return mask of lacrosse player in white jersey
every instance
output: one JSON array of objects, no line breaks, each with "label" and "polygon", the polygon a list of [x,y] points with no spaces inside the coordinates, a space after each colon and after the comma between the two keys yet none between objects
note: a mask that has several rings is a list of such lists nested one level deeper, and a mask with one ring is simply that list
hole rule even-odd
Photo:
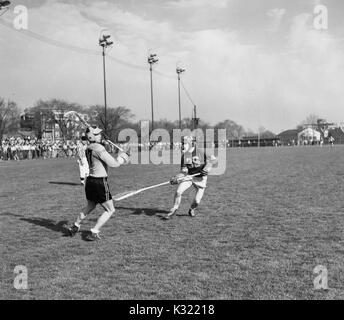
[{"label": "lacrosse player in white jersey", "polygon": [[86,151],[86,155],[90,170],[89,175],[86,179],[85,192],[86,194],[87,204],[83,211],[78,216],[73,226],[68,229],[70,236],[74,236],[79,232],[82,221],[95,209],[97,204],[101,205],[105,211],[99,218],[95,226],[91,229],[86,238],[87,241],[92,241],[100,239],[99,233],[103,225],[108,221],[115,211],[115,210],[107,179],[108,175],[108,167],[117,167],[129,163],[129,155],[123,152],[119,153],[116,159],[109,154],[101,143],[102,139],[102,130],[97,127],[89,127],[86,132],[86,134],[89,144]]},{"label": "lacrosse player in white jersey", "polygon": [[86,156],[87,143],[87,139],[86,136],[82,136],[80,141],[77,142],[77,162],[79,166],[80,177],[80,181],[82,185],[85,185],[85,181],[87,177],[89,174],[89,167],[88,162]]},{"label": "lacrosse player in white jersey", "polygon": [[[183,193],[192,186],[196,189],[195,196],[188,213],[191,217],[196,217],[196,210],[202,200],[207,184],[207,176],[216,160],[215,156],[207,156],[204,150],[197,148],[195,139],[191,136],[184,136],[182,139],[182,146],[181,169],[180,173],[170,179],[170,183],[173,185],[179,184],[174,197],[174,205],[165,218],[167,220],[171,218],[177,211],[180,205]],[[194,175],[198,173],[200,174],[189,178],[188,175]]]}]

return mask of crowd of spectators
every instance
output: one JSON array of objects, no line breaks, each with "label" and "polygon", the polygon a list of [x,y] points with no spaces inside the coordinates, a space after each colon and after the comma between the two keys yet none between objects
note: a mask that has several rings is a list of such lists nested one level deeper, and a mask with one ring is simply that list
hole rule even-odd
[{"label": "crowd of spectators", "polygon": [[[28,137],[13,137],[2,140],[0,144],[0,160],[15,160],[17,161],[29,159],[36,159],[43,158],[41,159],[72,157],[77,157],[77,146],[78,140],[72,141],[53,141],[46,139],[39,140],[34,137],[26,136]],[[160,151],[165,150],[173,150],[180,149],[182,143],[148,142],[146,143],[118,143],[119,146],[126,150],[131,148],[138,151],[149,150],[156,150]],[[109,144],[105,147],[112,153],[118,150]],[[210,145],[206,147],[215,147],[214,142]],[[224,143],[220,146],[225,147],[227,143]]]},{"label": "crowd of spectators", "polygon": [[67,157],[75,157],[77,153],[77,141],[55,142],[46,139],[38,140],[36,137],[15,137],[7,138],[1,141],[0,148],[0,160],[17,160],[15,161],[30,159],[37,159],[41,158],[46,159],[50,158]]}]

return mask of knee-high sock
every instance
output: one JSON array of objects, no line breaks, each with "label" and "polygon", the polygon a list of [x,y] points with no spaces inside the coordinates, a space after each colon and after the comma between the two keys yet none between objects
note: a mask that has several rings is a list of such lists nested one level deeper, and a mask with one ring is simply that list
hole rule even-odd
[{"label": "knee-high sock", "polygon": [[91,231],[95,233],[99,233],[100,230],[103,225],[108,221],[115,211],[105,211],[99,218],[95,226]]},{"label": "knee-high sock", "polygon": [[95,204],[88,203],[86,207],[83,210],[78,216],[76,222],[74,224],[78,227],[80,227],[82,221],[94,210],[95,206]]},{"label": "knee-high sock", "polygon": [[82,211],[78,216],[76,222],[74,224],[78,227],[80,227],[81,223],[86,217],[86,216]]}]

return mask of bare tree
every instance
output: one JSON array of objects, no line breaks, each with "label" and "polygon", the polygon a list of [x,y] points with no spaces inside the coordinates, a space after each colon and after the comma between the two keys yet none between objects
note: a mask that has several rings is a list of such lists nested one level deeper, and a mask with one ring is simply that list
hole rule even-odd
[{"label": "bare tree", "polygon": [[[119,133],[122,129],[128,127],[130,121],[135,117],[129,108],[121,106],[114,108],[107,108],[107,134],[111,140],[116,141]],[[105,119],[104,106],[98,105],[91,106],[86,110],[90,116],[92,123],[99,125],[103,130],[105,127]]]},{"label": "bare tree", "polygon": [[305,124],[313,125],[317,125],[317,123],[318,119],[322,119],[320,117],[314,114],[310,114],[304,121],[302,121],[301,125],[307,125]]},{"label": "bare tree", "polygon": [[0,141],[1,141],[4,134],[7,133],[14,133],[18,132],[19,128],[20,118],[20,111],[15,102],[11,101],[9,101],[6,103],[4,99],[0,97]]},{"label": "bare tree", "polygon": [[57,124],[61,132],[63,140],[69,139],[73,139],[75,132],[82,130],[82,124],[78,122],[73,118],[66,118],[65,113],[69,111],[76,111],[81,113],[84,111],[84,107],[76,103],[70,103],[66,101],[57,99],[51,99],[46,101],[42,100],[37,101],[34,107],[26,110],[25,111],[34,115],[34,125],[37,134],[40,139],[42,134],[43,127],[47,124],[51,126]]},{"label": "bare tree", "polygon": [[228,119],[215,125],[215,129],[226,129],[226,133],[228,141],[229,140],[238,139],[242,138],[245,134],[245,132],[244,128],[240,125],[231,120]]},{"label": "bare tree", "polygon": [[266,129],[266,128],[262,126],[257,130],[259,130],[259,134],[261,139],[275,138],[273,137],[277,136],[272,132]]}]

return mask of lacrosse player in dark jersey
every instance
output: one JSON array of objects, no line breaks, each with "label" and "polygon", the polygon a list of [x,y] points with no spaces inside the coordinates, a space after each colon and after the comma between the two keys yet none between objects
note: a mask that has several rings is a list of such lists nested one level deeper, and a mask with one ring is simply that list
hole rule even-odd
[{"label": "lacrosse player in dark jersey", "polygon": [[[180,205],[183,193],[192,186],[196,189],[195,196],[188,213],[191,217],[196,217],[196,209],[199,205],[201,201],[207,186],[207,176],[216,160],[215,156],[207,156],[204,150],[197,148],[195,140],[192,136],[184,136],[182,139],[182,146],[181,169],[180,173],[170,179],[171,184],[174,185],[179,184],[174,197],[174,205],[173,207],[165,218],[168,220],[176,213]],[[189,178],[189,176],[199,173],[200,174]]]},{"label": "lacrosse player in dark jersey", "polygon": [[89,127],[86,132],[86,134],[89,144],[86,150],[86,155],[89,166],[89,175],[86,179],[85,192],[86,193],[87,205],[84,209],[78,216],[73,226],[69,228],[69,232],[70,236],[74,236],[79,231],[82,222],[95,208],[97,204],[101,205],[105,211],[99,218],[95,226],[90,231],[87,237],[87,240],[92,241],[100,239],[99,233],[102,226],[108,221],[115,211],[115,210],[107,179],[108,175],[108,167],[117,167],[129,163],[129,156],[125,153],[121,152],[116,159],[109,154],[101,143],[102,139],[102,130],[97,127]]}]

